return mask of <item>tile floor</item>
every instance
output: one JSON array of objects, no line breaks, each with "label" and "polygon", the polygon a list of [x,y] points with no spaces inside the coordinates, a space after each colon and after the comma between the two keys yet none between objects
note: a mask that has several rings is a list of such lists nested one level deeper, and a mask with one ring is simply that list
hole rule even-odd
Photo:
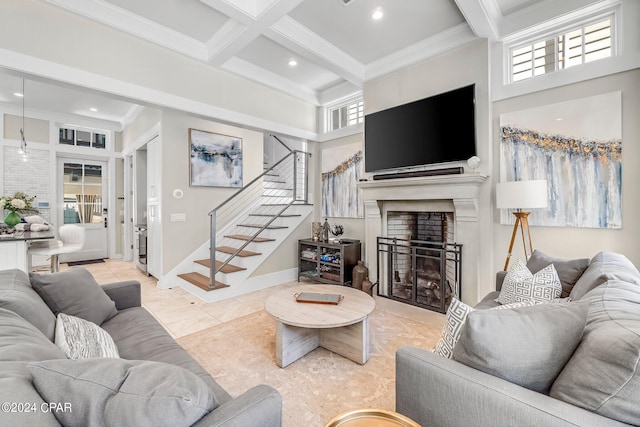
[{"label": "tile floor", "polygon": [[[165,328],[173,337],[177,338],[227,322],[263,309],[265,299],[273,292],[284,287],[299,285],[296,281],[261,290],[256,291],[214,303],[206,303],[183,289],[179,287],[168,289],[161,289],[156,286],[156,279],[148,276],[134,267],[134,263],[108,259],[103,263],[90,264],[82,266],[91,272],[98,282],[102,284],[126,280],[138,280],[141,284],[142,304]],[[392,311],[396,314],[426,323],[438,325],[440,328],[444,323],[444,315],[379,297],[375,297],[377,308]],[[68,268],[65,264],[61,264],[61,270]]]}]

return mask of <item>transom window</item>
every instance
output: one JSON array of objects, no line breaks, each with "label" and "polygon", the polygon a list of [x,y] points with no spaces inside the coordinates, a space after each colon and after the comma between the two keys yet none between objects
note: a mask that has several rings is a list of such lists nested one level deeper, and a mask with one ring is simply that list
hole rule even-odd
[{"label": "transom window", "polygon": [[328,130],[331,131],[337,130],[342,128],[364,122],[364,105],[362,97],[343,104],[329,108],[328,113]]},{"label": "transom window", "polygon": [[59,130],[59,144],[72,145],[84,147],[90,147],[100,149],[106,149],[106,132],[97,130],[91,130],[67,127],[61,127]]},{"label": "transom window", "polygon": [[565,30],[555,34],[551,37],[517,46],[510,49],[510,69],[511,83],[565,69],[604,58],[610,57],[615,54],[614,49],[613,14],[605,19],[599,19],[569,30]]}]

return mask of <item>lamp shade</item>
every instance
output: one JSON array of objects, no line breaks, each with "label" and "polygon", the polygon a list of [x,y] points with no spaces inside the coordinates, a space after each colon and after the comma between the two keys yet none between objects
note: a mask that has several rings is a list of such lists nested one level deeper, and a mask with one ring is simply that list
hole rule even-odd
[{"label": "lamp shade", "polygon": [[521,181],[515,181],[498,183],[496,187],[496,204],[498,209],[526,209],[543,208],[547,207],[548,201],[547,184],[547,180],[525,180]]}]

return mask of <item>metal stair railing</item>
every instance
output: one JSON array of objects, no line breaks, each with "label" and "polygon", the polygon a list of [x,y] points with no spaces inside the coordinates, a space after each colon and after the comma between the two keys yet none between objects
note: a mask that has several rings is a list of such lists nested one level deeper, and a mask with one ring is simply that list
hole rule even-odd
[{"label": "metal stair railing", "polygon": [[[310,153],[294,150],[257,177],[210,212],[210,287],[215,288],[215,276],[251,243],[280,217],[293,203],[307,203],[308,185],[308,161]],[[223,246],[229,246],[235,249],[232,253],[221,255],[225,258],[219,260],[220,265],[216,267],[217,253],[217,248]],[[227,236],[236,234],[248,235],[248,239],[236,248],[237,240]],[[257,230],[250,233],[243,231],[248,226]],[[248,220],[252,224],[244,224]]]}]

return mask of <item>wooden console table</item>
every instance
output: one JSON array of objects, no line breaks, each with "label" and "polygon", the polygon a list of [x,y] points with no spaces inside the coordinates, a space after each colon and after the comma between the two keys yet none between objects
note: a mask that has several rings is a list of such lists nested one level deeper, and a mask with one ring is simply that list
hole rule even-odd
[{"label": "wooden console table", "polygon": [[361,242],[355,241],[346,243],[332,242],[317,242],[310,239],[303,239],[298,241],[298,281],[302,277],[329,284],[345,285],[352,286],[352,271],[361,257]]}]

